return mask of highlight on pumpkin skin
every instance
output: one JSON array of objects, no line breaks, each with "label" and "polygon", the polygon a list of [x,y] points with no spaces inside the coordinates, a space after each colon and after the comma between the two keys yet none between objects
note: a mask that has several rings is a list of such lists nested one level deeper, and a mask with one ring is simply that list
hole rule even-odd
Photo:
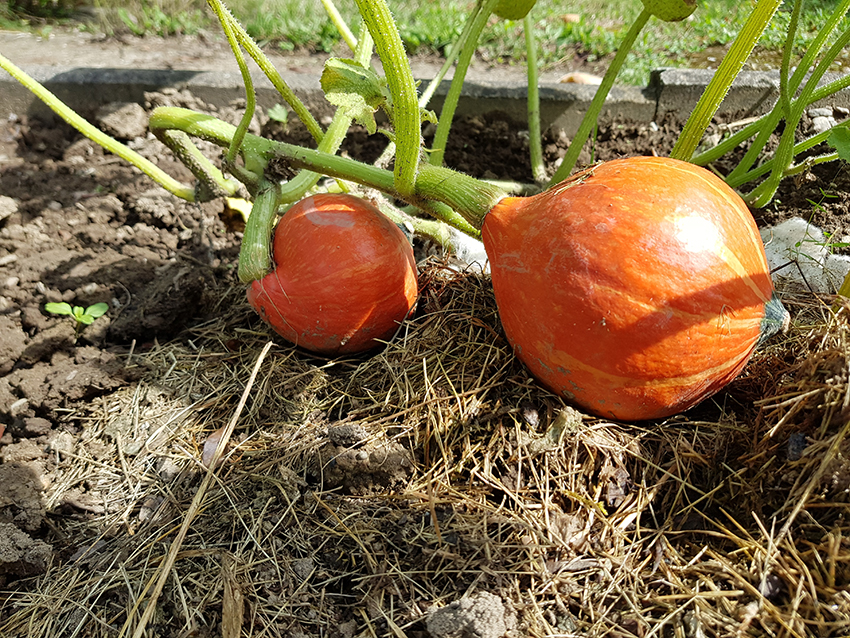
[{"label": "highlight on pumpkin skin", "polygon": [[677,160],[641,157],[604,162],[551,190],[530,198],[506,198],[485,217],[482,235],[490,260],[493,286],[504,330],[516,353],[542,384],[595,414],[625,420],[655,419],[684,411],[723,387],[740,373],[765,332],[774,330],[788,315],[775,298],[763,248],[753,217],[735,192],[708,171]]}]

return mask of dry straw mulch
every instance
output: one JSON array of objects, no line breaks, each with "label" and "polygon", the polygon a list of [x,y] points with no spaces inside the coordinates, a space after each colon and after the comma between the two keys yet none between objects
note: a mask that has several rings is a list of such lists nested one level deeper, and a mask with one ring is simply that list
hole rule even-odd
[{"label": "dry straw mulch", "polygon": [[[86,445],[62,459],[62,477],[48,491],[48,509],[76,489],[89,507],[50,519],[59,556],[46,574],[3,594],[0,633],[3,637],[114,636],[474,636],[495,638],[505,632],[517,636],[850,636],[850,438],[848,310],[810,299],[798,302],[793,332],[761,352],[731,389],[687,415],[652,424],[624,425],[582,415],[538,387],[512,357],[498,325],[494,300],[487,279],[433,262],[424,271],[419,313],[384,350],[369,359],[317,360],[279,343],[261,360],[255,380],[249,377],[270,334],[250,318],[237,289],[222,301],[219,317],[178,340],[128,358],[143,373],[141,382],[66,416],[84,429]],[[204,441],[231,421],[236,426],[221,464],[210,474],[202,464]]]}]

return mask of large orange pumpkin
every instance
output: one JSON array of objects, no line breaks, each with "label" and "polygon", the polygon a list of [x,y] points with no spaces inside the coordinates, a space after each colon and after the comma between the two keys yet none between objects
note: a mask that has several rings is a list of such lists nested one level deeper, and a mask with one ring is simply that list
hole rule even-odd
[{"label": "large orange pumpkin", "polygon": [[320,194],[303,199],[291,207],[282,217],[275,230],[272,247],[274,271],[258,281],[253,281],[247,293],[249,302],[275,331],[291,342],[310,351],[325,355],[357,353],[371,349],[392,336],[409,313],[417,297],[417,271],[411,245],[399,228],[365,200],[347,194]]},{"label": "large orange pumpkin", "polygon": [[485,217],[482,235],[491,265],[493,287],[504,330],[518,357],[544,385],[595,414],[625,420],[642,420],[667,416],[687,409],[723,387],[741,371],[759,341],[787,321],[787,313],[775,296],[758,229],[742,199],[715,175],[692,164],[665,158],[637,157],[602,163],[535,197],[502,199]]}]

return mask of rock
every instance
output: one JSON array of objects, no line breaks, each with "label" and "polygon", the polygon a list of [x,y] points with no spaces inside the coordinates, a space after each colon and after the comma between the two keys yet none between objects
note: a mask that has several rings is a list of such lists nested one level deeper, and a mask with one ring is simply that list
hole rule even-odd
[{"label": "rock", "polygon": [[307,558],[296,559],[291,562],[291,566],[294,573],[300,583],[307,581],[312,574],[315,568],[315,564],[312,558],[306,557]]},{"label": "rock", "polygon": [[146,135],[148,127],[147,117],[142,106],[136,103],[109,103],[100,108],[95,117],[98,126],[105,132],[120,140],[131,140]]},{"label": "rock", "polygon": [[22,439],[21,441],[5,446],[0,453],[0,459],[4,464],[21,463],[42,458],[46,455],[41,446],[34,442],[33,439]]},{"label": "rock", "polygon": [[426,621],[427,629],[432,638],[500,638],[516,627],[516,618],[512,609],[506,608],[500,597],[488,592],[480,592],[471,596],[466,596],[430,613]]},{"label": "rock", "polygon": [[76,446],[76,440],[73,435],[66,431],[60,431],[52,434],[48,439],[48,449],[53,452],[57,452],[62,455],[66,456],[74,453]]},{"label": "rock", "polygon": [[331,441],[337,446],[352,447],[362,442],[368,438],[368,433],[362,425],[356,424],[342,424],[329,427],[328,434]]},{"label": "rock", "polygon": [[10,197],[6,196],[0,196],[0,221],[5,219],[16,213],[18,209],[18,205],[16,201]]},{"label": "rock", "polygon": [[812,119],[812,128],[815,134],[821,133],[834,127],[837,123],[834,117],[834,110],[830,107],[828,108],[813,108],[808,110],[808,114]]},{"label": "rock", "polygon": [[44,573],[47,569],[53,553],[52,547],[43,541],[35,540],[12,524],[8,523],[0,523],[0,576],[28,577]]},{"label": "rock", "polygon": [[51,431],[52,427],[51,422],[46,419],[38,417],[32,417],[24,419],[24,429],[27,434],[33,436],[39,436],[44,435]]},{"label": "rock", "polygon": [[13,524],[27,531],[34,531],[40,527],[46,514],[41,498],[42,481],[36,474],[35,468],[28,464],[4,463],[0,467],[0,524]]},{"label": "rock", "polygon": [[836,120],[831,117],[816,117],[812,119],[812,129],[815,134],[821,133],[828,130],[832,129],[836,124]]},{"label": "rock", "polygon": [[[21,328],[19,323],[15,321],[10,317],[4,315],[0,315],[0,375],[7,375],[13,368],[15,363],[25,350],[27,345],[27,337]],[[8,410],[8,406],[0,406],[0,412]],[[1,397],[0,403],[5,403]]]},{"label": "rock", "polygon": [[833,109],[830,107],[824,107],[822,108],[813,108],[808,110],[808,115],[813,118],[818,117],[833,117]]},{"label": "rock", "polygon": [[575,71],[562,76],[558,81],[560,83],[572,83],[579,84],[598,85],[602,83],[602,77],[585,72]]},{"label": "rock", "polygon": [[765,228],[760,231],[775,286],[781,291],[790,289],[803,290],[807,289],[817,293],[834,294],[841,285],[850,270],[850,256],[831,253],[830,240],[819,227],[812,225],[802,218],[796,217],[784,221],[776,226]]}]

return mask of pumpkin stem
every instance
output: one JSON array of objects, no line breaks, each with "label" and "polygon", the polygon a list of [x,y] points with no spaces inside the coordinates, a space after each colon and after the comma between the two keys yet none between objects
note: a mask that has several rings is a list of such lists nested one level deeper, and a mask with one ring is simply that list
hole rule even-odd
[{"label": "pumpkin stem", "polygon": [[761,346],[772,336],[779,333],[785,333],[788,329],[790,325],[790,315],[775,292],[774,291],[772,298],[765,306],[765,314],[760,325],[760,335],[757,343],[757,347]]}]

